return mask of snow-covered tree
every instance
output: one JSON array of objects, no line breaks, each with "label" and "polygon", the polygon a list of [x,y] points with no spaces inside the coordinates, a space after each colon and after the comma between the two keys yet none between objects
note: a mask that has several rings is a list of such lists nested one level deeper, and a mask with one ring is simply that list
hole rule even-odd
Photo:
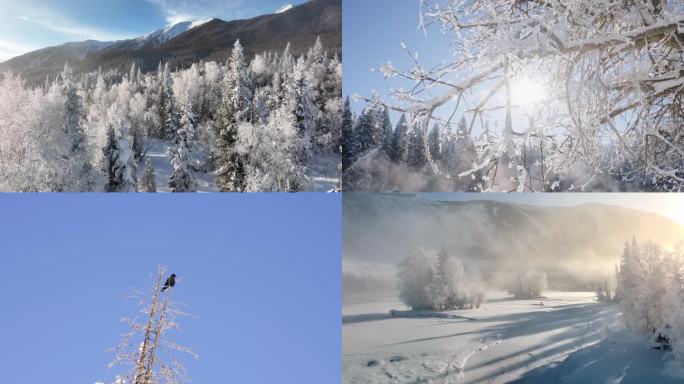
[{"label": "snow-covered tree", "polygon": [[[313,185],[305,174],[311,172],[326,178],[340,177],[342,131],[341,64],[337,57],[329,58],[320,41],[305,55],[294,57],[288,49],[280,55],[270,52],[259,54],[249,63],[238,41],[227,65],[203,61],[172,71],[173,64],[160,62],[158,69],[144,74],[135,62],[123,74],[114,68],[76,75],[68,65],[60,75],[40,85],[30,84],[9,73],[0,75],[0,191],[79,191],[106,190],[135,190],[136,169],[144,170],[143,159],[164,154],[149,153],[170,146],[170,162],[191,164],[176,169],[199,173],[215,173],[217,188],[223,191],[254,190],[259,183],[252,177],[248,188],[246,179],[252,171],[270,169],[271,179],[282,185],[277,190],[311,190]],[[258,144],[261,152],[238,149],[239,127],[250,124],[256,131],[250,137],[281,143],[276,151],[269,151],[266,142]],[[178,139],[179,131],[190,127],[180,113],[186,103],[188,93],[193,117],[192,134]],[[294,118],[296,137],[289,136],[291,117]],[[258,71],[258,80],[252,80],[251,68]],[[178,148],[179,140],[184,141],[187,152]],[[285,170],[283,174],[273,175],[274,169]],[[276,131],[256,132],[278,126]],[[263,182],[264,186],[270,190],[274,184]],[[172,176],[174,186],[177,179],[185,177]],[[117,165],[111,161],[125,159]]]},{"label": "snow-covered tree", "polygon": [[437,256],[419,250],[403,260],[398,266],[398,281],[399,297],[406,305],[415,310],[445,310],[469,308],[478,308],[484,297],[484,293],[475,279],[469,279],[461,260],[452,255],[447,253],[446,249],[442,249]]},{"label": "snow-covered tree", "polygon": [[547,282],[546,275],[543,271],[530,270],[518,273],[508,282],[508,286],[507,288],[508,292],[516,298],[529,299],[537,298],[541,297],[544,292],[547,288]]},{"label": "snow-covered tree", "polygon": [[[408,114],[414,126],[424,130],[436,122],[451,131],[451,115],[466,114],[467,130],[457,134],[469,136],[488,130],[489,134],[478,143],[476,160],[454,177],[469,178],[477,171],[491,181],[479,185],[480,190],[511,191],[589,190],[614,188],[648,190],[680,190],[684,184],[681,148],[684,138],[680,128],[684,122],[684,83],[683,42],[684,4],[678,0],[638,1],[611,1],[597,0],[562,2],[492,0],[420,0],[420,21],[423,26],[435,25],[449,39],[449,47],[445,47],[445,63],[431,69],[421,63],[416,53],[404,48],[415,60],[409,68],[399,69],[389,62],[379,69],[387,79],[400,78],[415,83],[410,87],[392,87],[392,94],[383,102],[389,107]],[[428,154],[429,173],[439,176],[445,174],[445,166]],[[494,127],[487,127],[488,121],[497,121]]]},{"label": "snow-covered tree", "polygon": [[60,84],[61,92],[64,98],[64,104],[63,117],[65,121],[65,125],[64,130],[67,143],[67,152],[64,156],[70,163],[67,168],[68,173],[64,178],[64,189],[70,191],[92,191],[94,187],[94,182],[93,168],[90,162],[86,138],[81,122],[82,108],[82,99],[78,94],[73,78],[73,71],[66,63],[64,68],[60,75]]},{"label": "snow-covered tree", "polygon": [[294,192],[310,189],[308,179],[305,174],[302,160],[297,149],[301,147],[302,138],[298,134],[295,118],[288,108],[282,107],[272,112],[266,125],[243,122],[238,129],[238,140],[235,146],[241,157],[249,160],[244,163],[246,191],[269,191],[274,192],[281,191]]},{"label": "snow-covered tree", "polygon": [[252,97],[251,90],[251,80],[249,70],[245,63],[244,54],[240,41],[236,40],[229,61],[225,81],[225,91],[215,126],[215,134],[214,153],[216,165],[216,179],[217,185],[221,191],[241,191],[245,190],[244,161],[243,156],[239,154],[235,147],[238,131],[238,127],[241,123],[250,122]]},{"label": "snow-covered tree", "polygon": [[176,99],[173,90],[173,82],[168,63],[165,63],[161,78],[161,82],[159,95],[159,118],[161,126],[161,132],[164,138],[171,140],[176,140],[176,136],[179,125],[179,119],[176,104]]},{"label": "snow-covered tree", "polygon": [[110,126],[107,132],[107,141],[103,151],[103,172],[105,176],[105,184],[104,188],[105,192],[132,192],[136,191],[136,184],[135,176],[136,168],[134,163],[133,154],[127,139],[125,137],[124,123],[119,121],[118,130],[114,125]]},{"label": "snow-covered tree", "polygon": [[195,127],[196,123],[189,92],[186,92],[181,112],[180,126],[175,135],[175,146],[169,149],[169,155],[173,169],[169,182],[169,187],[172,192],[191,192],[195,191],[196,186],[191,164],[190,152],[195,135]]},{"label": "snow-covered tree", "polygon": [[618,280],[617,295],[619,302],[618,306],[628,327],[651,337],[651,341],[656,348],[672,348],[678,358],[684,358],[684,344],[682,328],[684,324],[684,313],[681,309],[684,298],[683,294],[682,255],[680,246],[672,251],[668,251],[653,243],[638,244],[634,238],[631,243],[625,245],[620,267]]},{"label": "snow-covered tree", "polygon": [[151,162],[148,157],[145,162],[145,168],[143,177],[141,180],[141,186],[140,190],[144,192],[157,192],[157,188],[155,176],[155,172]]}]

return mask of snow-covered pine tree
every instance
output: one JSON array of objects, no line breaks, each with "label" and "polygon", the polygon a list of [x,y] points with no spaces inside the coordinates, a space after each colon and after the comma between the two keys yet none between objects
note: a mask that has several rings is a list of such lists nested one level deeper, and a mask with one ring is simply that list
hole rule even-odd
[{"label": "snow-covered pine tree", "polygon": [[192,108],[192,103],[189,92],[186,91],[182,108],[181,113],[180,127],[175,136],[175,146],[169,148],[169,155],[173,169],[169,181],[169,187],[172,192],[191,192],[195,191],[196,185],[191,165],[190,150],[195,137],[195,117]]},{"label": "snow-covered pine tree", "polygon": [[64,177],[64,190],[69,191],[92,191],[94,187],[94,181],[93,168],[90,161],[85,133],[81,124],[82,100],[77,91],[73,78],[73,70],[66,63],[59,77],[60,81],[61,92],[64,98],[64,103],[63,118],[65,122],[64,130],[65,138],[67,142],[67,153],[63,154],[64,158],[69,160],[67,173]]},{"label": "snow-covered pine tree", "polygon": [[178,137],[176,137],[179,126],[179,119],[176,104],[176,99],[173,90],[173,81],[170,72],[169,65],[167,62],[164,67],[161,86],[160,97],[163,102],[160,101],[160,111],[161,109],[160,122],[162,125],[162,132],[165,138],[169,140],[176,141]]},{"label": "snow-covered pine tree", "polygon": [[[136,167],[148,151],[165,144],[156,140],[169,137],[162,130],[180,123],[180,114],[170,112],[181,107],[171,98],[190,92],[197,116],[196,171],[206,172],[229,169],[220,167],[217,154],[231,145],[217,146],[219,127],[237,129],[236,113],[224,107],[232,102],[232,92],[226,91],[230,68],[214,62],[201,62],[186,69],[179,69],[173,73],[162,62],[155,73],[142,74],[137,62],[123,73],[114,69],[100,70],[90,73],[82,73],[78,82],[66,74],[46,82],[45,88],[34,88],[16,76],[5,77],[0,82],[0,110],[3,123],[0,127],[0,189],[13,191],[100,190],[108,183],[102,169],[109,167],[104,158],[108,128],[114,127],[115,141],[126,140],[134,155],[130,165]],[[300,140],[292,150],[297,153],[295,164],[302,169],[310,168],[331,178],[338,175],[341,153],[343,101],[340,96],[341,63],[335,58],[331,59],[324,53],[312,48],[308,65],[299,66],[300,91],[293,87],[293,96],[312,99],[309,116],[318,116],[302,120],[314,123],[315,127],[306,131],[313,134],[309,141]],[[294,104],[285,91],[284,82],[294,83],[296,62],[290,53],[284,52],[283,56],[267,53],[262,54],[249,65],[241,65],[248,71],[253,66],[258,73],[261,86],[254,91],[255,96],[244,105],[249,105],[246,121],[261,129],[271,126],[270,117],[278,115],[272,112],[286,104],[291,108]],[[73,162],[79,158],[68,154],[79,147],[69,132],[78,132],[79,126],[82,130],[87,160],[94,169],[91,182],[75,175],[78,169]],[[233,161],[237,184],[242,180],[240,162],[257,163],[263,159],[246,159],[252,152],[244,151],[238,161]],[[322,151],[309,159],[299,155],[313,146]],[[324,65],[324,71],[313,70],[313,62]],[[74,180],[86,182],[84,186],[74,186]],[[15,103],[14,97],[23,100],[24,104]],[[223,142],[232,142],[229,133]],[[253,86],[242,86],[248,93]],[[258,168],[267,168],[269,164],[262,164]],[[266,156],[263,161],[270,161],[272,157]]]},{"label": "snow-covered pine tree", "polygon": [[271,82],[269,89],[267,103],[269,110],[273,111],[280,107],[282,104],[283,91],[282,84],[282,77],[279,69],[276,69],[272,77]]},{"label": "snow-covered pine tree", "polygon": [[141,186],[140,190],[144,192],[157,192],[157,188],[154,169],[152,165],[151,161],[149,157],[147,157],[145,163],[145,168],[143,177],[141,181]]},{"label": "snow-covered pine tree", "polygon": [[131,65],[130,72],[129,70],[128,80],[133,83],[137,83],[137,68],[135,63],[134,61]]},{"label": "snow-covered pine tree", "polygon": [[135,178],[136,168],[134,162],[133,154],[127,139],[125,137],[125,129],[122,121],[115,121],[119,128],[118,130],[112,125],[108,128],[106,145],[103,149],[103,170],[105,177],[105,184],[104,188],[105,192],[132,192],[136,191],[136,182]]},{"label": "snow-covered pine tree", "polygon": [[435,256],[422,251],[416,251],[398,264],[397,285],[399,292],[399,297],[406,305],[415,310],[446,310],[472,308],[478,308],[484,297],[484,293],[475,280],[467,278],[474,273],[466,274],[464,266],[461,260],[450,254],[444,248]]},{"label": "snow-covered pine tree", "polygon": [[307,76],[307,67],[304,58],[300,57],[295,64],[293,75],[284,83],[285,97],[284,103],[286,103],[294,116],[299,135],[303,138],[304,147],[302,149],[302,156],[308,156],[313,144],[316,133],[317,122],[319,121],[320,110],[318,110],[311,96],[311,90]]},{"label": "snow-covered pine tree", "polygon": [[[149,293],[133,289],[133,297],[139,302],[141,307],[140,311],[146,315],[145,322],[139,322],[134,318],[126,317],[122,319],[130,328],[117,346],[110,350],[115,353],[115,359],[107,366],[111,368],[118,367],[127,367],[124,372],[117,374],[117,383],[126,384],[179,384],[188,381],[188,374],[182,362],[171,355],[175,352],[189,355],[196,359],[200,358],[194,351],[173,341],[168,335],[179,329],[179,318],[190,315],[179,308],[170,298],[171,294],[175,288],[163,289],[162,285],[168,269],[160,266],[157,271],[156,282],[151,288]],[[170,361],[166,360],[170,356]]]},{"label": "snow-covered pine tree", "polygon": [[216,180],[218,188],[222,191],[243,191],[245,187],[244,163],[245,159],[236,151],[235,146],[237,138],[239,123],[249,122],[252,99],[250,74],[244,60],[244,52],[239,40],[236,40],[228,63],[228,67],[225,79],[225,89],[215,125],[214,152]]}]

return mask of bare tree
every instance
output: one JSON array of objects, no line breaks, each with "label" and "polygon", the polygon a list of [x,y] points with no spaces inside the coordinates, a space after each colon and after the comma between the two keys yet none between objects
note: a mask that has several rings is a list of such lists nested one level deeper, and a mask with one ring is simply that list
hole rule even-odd
[{"label": "bare tree", "polygon": [[139,301],[140,311],[145,317],[144,321],[126,317],[121,319],[131,327],[117,346],[111,349],[115,354],[115,359],[109,364],[110,368],[117,366],[126,366],[130,369],[117,378],[116,384],[161,384],[165,383],[174,384],[188,381],[187,372],[182,362],[169,352],[180,352],[188,354],[196,359],[200,358],[193,350],[172,341],[166,334],[172,330],[180,330],[180,324],[176,318],[191,315],[179,309],[180,304],[171,301],[170,297],[173,289],[162,290],[162,283],[167,272],[167,267],[158,267],[156,282],[148,293],[134,289],[132,297]]}]

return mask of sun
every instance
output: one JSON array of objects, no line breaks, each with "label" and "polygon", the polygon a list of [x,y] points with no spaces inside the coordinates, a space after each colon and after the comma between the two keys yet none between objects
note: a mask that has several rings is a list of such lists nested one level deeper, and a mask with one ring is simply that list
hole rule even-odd
[{"label": "sun", "polygon": [[527,76],[523,76],[515,79],[511,82],[511,100],[514,105],[525,106],[532,106],[542,100],[545,95],[544,88],[541,82],[533,79]]}]

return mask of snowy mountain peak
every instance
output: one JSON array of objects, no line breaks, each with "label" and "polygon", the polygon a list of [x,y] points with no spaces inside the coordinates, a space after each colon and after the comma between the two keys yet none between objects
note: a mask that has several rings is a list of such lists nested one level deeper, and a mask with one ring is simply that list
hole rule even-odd
[{"label": "snowy mountain peak", "polygon": [[282,6],[275,12],[276,14],[283,13],[293,8],[295,6],[291,3],[288,3]]},{"label": "snowy mountain peak", "polygon": [[150,41],[156,40],[160,44],[170,40],[183,33],[191,29],[201,25],[214,19],[213,17],[208,19],[200,20],[185,21],[170,25],[162,29],[157,30],[141,37],[141,40]]}]

